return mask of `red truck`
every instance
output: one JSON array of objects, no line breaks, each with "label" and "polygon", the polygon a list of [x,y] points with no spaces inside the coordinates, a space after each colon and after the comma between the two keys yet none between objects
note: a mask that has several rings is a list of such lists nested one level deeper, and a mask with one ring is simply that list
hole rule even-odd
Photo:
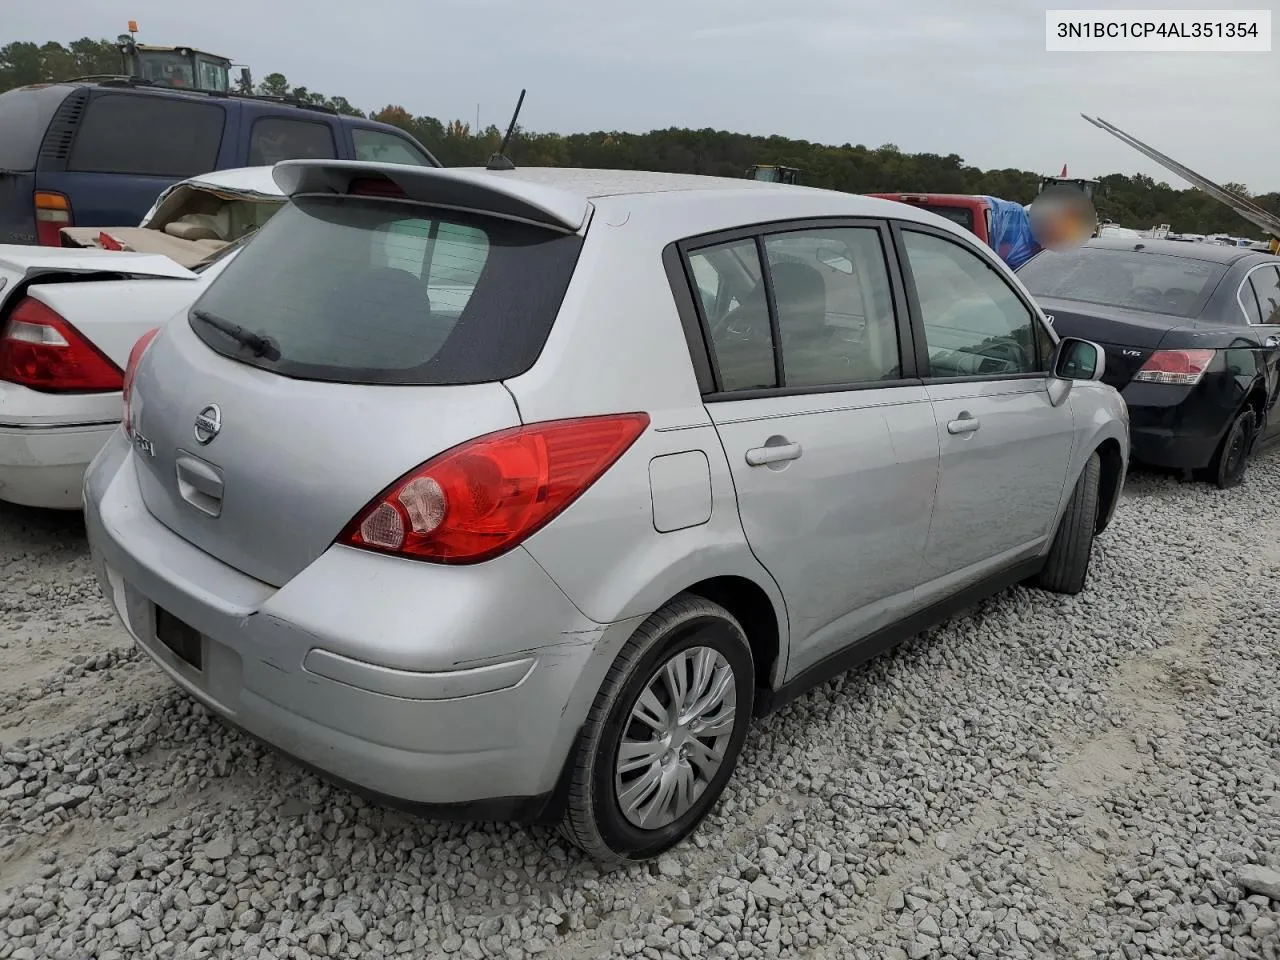
[{"label": "red truck", "polygon": [[992,205],[987,197],[976,195],[897,193],[872,193],[871,196],[908,204],[925,209],[948,219],[978,236],[985,243],[991,246]]}]

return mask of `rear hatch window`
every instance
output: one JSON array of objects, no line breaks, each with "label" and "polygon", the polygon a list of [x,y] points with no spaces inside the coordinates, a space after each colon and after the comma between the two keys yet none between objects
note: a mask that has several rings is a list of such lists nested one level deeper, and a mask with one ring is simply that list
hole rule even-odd
[{"label": "rear hatch window", "polygon": [[57,109],[70,93],[72,88],[62,85],[20,87],[0,94],[0,160],[0,176],[7,172],[29,172],[35,170],[40,149],[44,136]]},{"label": "rear hatch window", "polygon": [[396,201],[359,197],[297,197],[266,223],[256,237],[202,295],[191,310],[190,323],[197,336],[222,355],[283,375],[301,379],[363,384],[448,385],[491,382],[517,376],[532,367],[551,330],[580,252],[581,238],[530,225]]},{"label": "rear hatch window", "polygon": [[1193,258],[1129,250],[1085,247],[1073,251],[1059,252],[1045,251],[1020,268],[1017,274],[1033,296],[1068,300],[1187,318],[1197,317],[1226,272],[1226,265]]},{"label": "rear hatch window", "polygon": [[974,232],[974,216],[971,208],[936,204],[920,204],[919,206],[923,209],[943,217],[971,232]]}]

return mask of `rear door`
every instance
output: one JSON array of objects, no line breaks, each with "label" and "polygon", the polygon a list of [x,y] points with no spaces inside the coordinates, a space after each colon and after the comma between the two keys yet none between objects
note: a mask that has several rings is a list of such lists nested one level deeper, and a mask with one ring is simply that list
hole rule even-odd
[{"label": "rear door", "polygon": [[921,346],[918,359],[935,414],[940,448],[940,480],[923,564],[928,598],[953,591],[1037,553],[1050,534],[1062,493],[1074,439],[1074,423],[1070,405],[1049,403],[1047,372],[1054,339],[1033,308],[983,248],[931,228],[905,223],[896,226]]},{"label": "rear door", "polygon": [[[511,221],[372,197],[298,197],[272,217],[198,300],[189,318],[176,318],[154,342],[138,372],[133,406],[138,432],[148,439],[154,454],[136,453],[141,496],[152,514],[176,533],[225,563],[266,583],[281,586],[328,549],[347,523],[377,494],[414,467],[462,441],[520,423],[515,403],[501,381],[531,367],[550,332],[581,247],[581,238]],[[261,352],[219,331],[233,323],[267,340],[273,349]],[[215,432],[195,431],[200,414],[219,423]]]},{"label": "rear door", "polygon": [[910,603],[921,563],[937,475],[937,434],[926,390],[913,374],[900,278],[890,257],[888,226],[874,221],[843,221],[707,237],[684,248],[713,361],[716,388],[705,404],[722,440],[733,477],[743,529],[754,553],[779,584],[785,599],[791,634],[788,674],[792,676],[902,615]]},{"label": "rear door", "polygon": [[66,195],[70,202],[72,226],[135,226],[151,207],[159,193],[173,182],[217,169],[229,123],[227,106],[218,100],[113,88],[86,88],[84,109],[55,119],[40,160],[38,189]]},{"label": "rear door", "polygon": [[42,142],[55,114],[75,88],[64,85],[38,85],[14,89],[0,94],[0,244],[36,244],[36,226],[33,200],[35,189],[37,164]]},{"label": "rear door", "polygon": [[1237,297],[1250,322],[1260,325],[1258,340],[1260,344],[1259,368],[1265,370],[1268,398],[1263,440],[1270,440],[1280,437],[1280,418],[1275,411],[1280,394],[1280,267],[1274,264],[1265,264],[1252,269],[1241,286]]}]

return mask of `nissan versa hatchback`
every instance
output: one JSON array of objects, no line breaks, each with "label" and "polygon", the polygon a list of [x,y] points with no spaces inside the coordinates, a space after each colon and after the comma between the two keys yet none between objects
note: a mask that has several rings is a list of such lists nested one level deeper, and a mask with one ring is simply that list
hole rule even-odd
[{"label": "nissan versa hatchback", "polygon": [[288,202],[190,308],[136,346],[128,365],[124,423],[87,472],[84,495],[92,554],[105,591],[136,641],[176,683],[220,715],[336,780],[443,815],[559,823],[568,838],[599,860],[645,860],[682,841],[705,816],[731,777],[752,719],[982,597],[1024,580],[1068,594],[1085,586],[1093,537],[1107,526],[1122,488],[1130,449],[1124,403],[1102,377],[1102,350],[1086,340],[1058,340],[1016,277],[969,233],[937,216],[886,200],[748,181],[623,171],[434,169],[337,161],[289,161],[274,168]]}]

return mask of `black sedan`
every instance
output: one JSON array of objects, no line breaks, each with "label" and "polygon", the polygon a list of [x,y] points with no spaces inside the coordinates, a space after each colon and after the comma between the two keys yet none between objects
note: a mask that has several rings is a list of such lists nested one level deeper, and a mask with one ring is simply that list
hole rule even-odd
[{"label": "black sedan", "polygon": [[1148,239],[1096,238],[1069,252],[1041,252],[1017,271],[1060,335],[1090,339],[1105,347],[1106,359],[1103,380],[1122,392],[1130,412],[1133,459],[1149,465],[1179,469],[1229,488],[1239,482],[1255,449],[1280,436],[1280,411],[1275,406],[1280,387],[1280,257],[1244,248]]}]

